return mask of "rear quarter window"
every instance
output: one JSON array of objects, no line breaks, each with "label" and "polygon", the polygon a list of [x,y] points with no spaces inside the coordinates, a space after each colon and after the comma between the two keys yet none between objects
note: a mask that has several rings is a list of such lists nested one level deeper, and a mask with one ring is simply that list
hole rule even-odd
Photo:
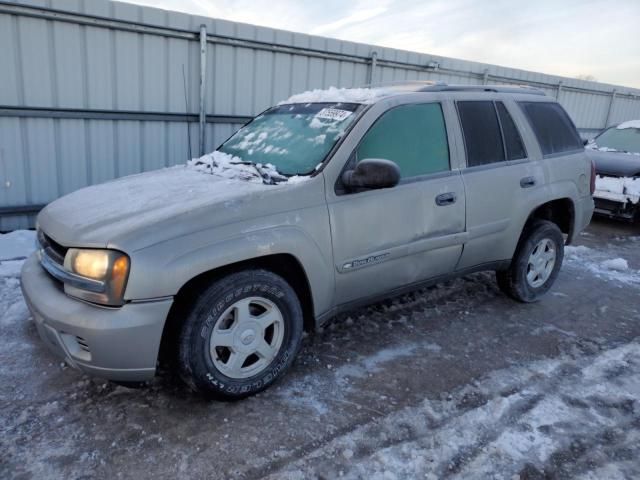
[{"label": "rear quarter window", "polygon": [[552,102],[518,102],[526,116],[536,136],[544,156],[580,150],[584,148],[578,133],[573,123],[568,115],[565,111],[559,104]]},{"label": "rear quarter window", "polygon": [[501,124],[507,160],[517,160],[526,158],[526,152],[520,135],[515,125],[511,116],[502,102],[496,102],[496,106]]}]

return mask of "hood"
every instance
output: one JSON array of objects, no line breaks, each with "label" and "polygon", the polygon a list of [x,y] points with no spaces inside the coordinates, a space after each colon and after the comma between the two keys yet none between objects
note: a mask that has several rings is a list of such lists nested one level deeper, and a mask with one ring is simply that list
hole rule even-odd
[{"label": "hood", "polygon": [[589,157],[594,159],[597,174],[624,177],[632,177],[640,175],[640,155],[630,154],[619,152],[607,152],[587,149]]},{"label": "hood", "polygon": [[238,208],[224,208],[230,206],[236,207],[248,199],[263,194],[270,189],[277,190],[279,186],[271,186],[238,179],[228,179],[218,176],[204,173],[188,167],[178,166],[125,177],[102,184],[81,189],[50,203],[38,216],[39,226],[61,245],[105,248],[130,235],[153,235],[158,225],[169,225],[173,228],[182,221],[215,205],[223,207],[204,213],[218,221],[224,221],[233,211],[238,216]]}]

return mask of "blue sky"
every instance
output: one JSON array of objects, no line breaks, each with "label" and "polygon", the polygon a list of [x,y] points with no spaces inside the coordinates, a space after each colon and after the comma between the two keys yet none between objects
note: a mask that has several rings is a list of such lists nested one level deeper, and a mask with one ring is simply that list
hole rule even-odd
[{"label": "blue sky", "polygon": [[590,75],[599,81],[640,88],[640,0],[510,0],[230,0],[127,0],[131,2],[224,19],[378,45],[573,77]]}]

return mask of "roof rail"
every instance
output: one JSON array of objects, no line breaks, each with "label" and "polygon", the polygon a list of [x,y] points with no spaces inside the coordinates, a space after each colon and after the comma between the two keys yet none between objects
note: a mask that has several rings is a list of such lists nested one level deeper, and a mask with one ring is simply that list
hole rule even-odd
[{"label": "roof rail", "polygon": [[425,92],[450,91],[459,92],[493,92],[519,94],[546,95],[544,91],[527,85],[517,85],[513,86],[505,85],[451,85],[443,83],[436,83],[438,84],[425,85],[416,91]]}]

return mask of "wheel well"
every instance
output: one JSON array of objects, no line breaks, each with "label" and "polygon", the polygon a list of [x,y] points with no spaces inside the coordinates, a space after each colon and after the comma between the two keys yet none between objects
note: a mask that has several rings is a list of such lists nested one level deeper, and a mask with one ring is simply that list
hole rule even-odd
[{"label": "wheel well", "polygon": [[305,331],[312,331],[315,327],[315,320],[310,286],[305,272],[301,264],[292,254],[275,254],[242,261],[224,266],[202,273],[191,279],[183,285],[175,296],[163,330],[159,355],[159,360],[171,361],[174,356],[181,325],[188,312],[189,307],[200,292],[214,281],[227,275],[238,271],[250,269],[264,269],[272,272],[284,278],[295,291],[301,304]]},{"label": "wheel well", "polygon": [[573,236],[575,212],[574,205],[571,199],[567,198],[562,198],[545,203],[537,207],[530,215],[527,221],[527,226],[533,219],[541,219],[550,221],[556,224],[562,232],[567,235],[567,244],[571,243]]}]

